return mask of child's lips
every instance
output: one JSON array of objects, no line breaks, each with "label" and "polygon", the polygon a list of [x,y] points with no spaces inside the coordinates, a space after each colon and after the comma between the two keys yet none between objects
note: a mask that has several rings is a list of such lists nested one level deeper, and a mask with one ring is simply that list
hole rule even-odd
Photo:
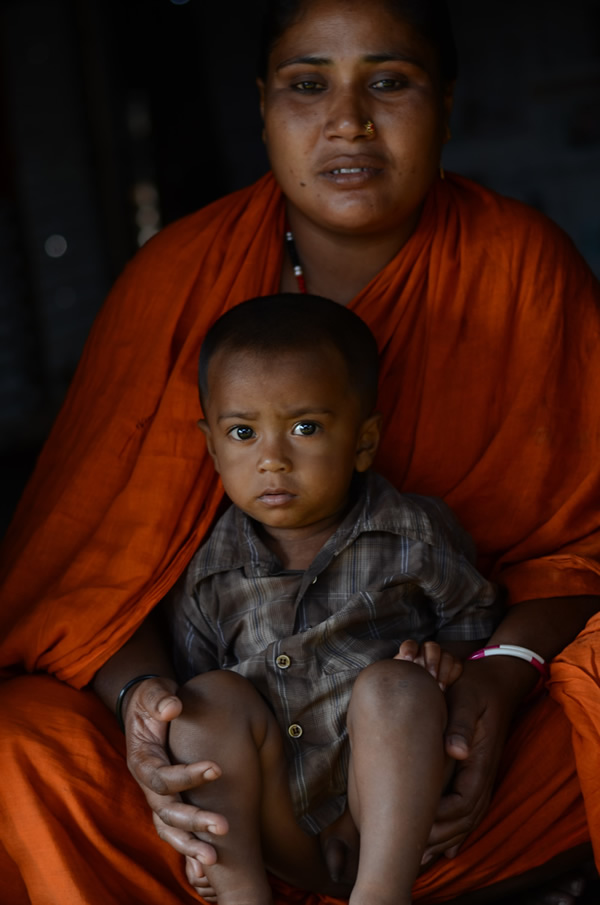
[{"label": "child's lips", "polygon": [[268,506],[274,507],[284,505],[295,499],[295,494],[282,488],[264,490],[258,498],[259,501]]}]

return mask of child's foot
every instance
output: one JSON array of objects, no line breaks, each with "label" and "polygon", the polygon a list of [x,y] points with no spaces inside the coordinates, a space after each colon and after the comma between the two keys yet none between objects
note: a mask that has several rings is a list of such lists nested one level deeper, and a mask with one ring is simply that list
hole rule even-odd
[{"label": "child's foot", "polygon": [[410,889],[403,895],[387,887],[383,889],[370,887],[362,889],[355,885],[349,899],[349,905],[411,905],[412,901]]},{"label": "child's foot", "polygon": [[213,888],[208,880],[205,876],[200,882],[196,882],[194,888],[198,893],[207,903],[211,903],[211,905],[218,903],[216,892]]},{"label": "child's foot", "polygon": [[203,865],[195,858],[186,857],[186,876],[190,885],[207,903],[217,903],[216,892],[205,874]]},{"label": "child's foot", "polygon": [[[254,884],[246,875],[242,878],[232,877],[223,877],[221,872],[217,882],[207,876],[205,876],[206,885],[200,888],[196,886],[197,891],[208,903],[218,903],[218,905],[273,905],[272,891],[265,872],[264,878],[259,878]],[[213,872],[209,867],[208,874]]]}]

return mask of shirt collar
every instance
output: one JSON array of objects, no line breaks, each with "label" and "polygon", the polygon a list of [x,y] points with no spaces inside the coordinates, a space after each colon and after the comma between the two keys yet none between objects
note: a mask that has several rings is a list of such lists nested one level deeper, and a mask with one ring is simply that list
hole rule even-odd
[{"label": "shirt collar", "polygon": [[[354,483],[354,502],[341,523],[316,556],[309,571],[321,572],[330,561],[353,543],[359,535],[368,532],[385,532],[427,540],[431,532],[429,521],[424,514],[416,527],[414,507],[401,505],[402,497],[383,477],[370,471],[363,475],[356,475]],[[264,577],[285,573],[278,558],[269,549],[258,533],[255,522],[233,504],[219,520],[210,535],[197,554],[194,571],[197,581],[219,572],[242,569],[247,577]]]}]

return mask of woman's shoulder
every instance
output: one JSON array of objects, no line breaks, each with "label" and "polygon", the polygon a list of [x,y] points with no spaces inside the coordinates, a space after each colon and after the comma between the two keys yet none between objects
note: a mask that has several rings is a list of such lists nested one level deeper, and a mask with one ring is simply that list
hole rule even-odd
[{"label": "woman's shoulder", "polygon": [[269,172],[256,182],[216,200],[206,206],[183,217],[166,226],[137,252],[133,260],[144,264],[149,257],[156,262],[156,258],[170,258],[174,251],[179,255],[187,249],[194,253],[208,242],[213,243],[216,236],[225,235],[248,216],[258,219],[279,202],[281,193],[271,173]]},{"label": "woman's shoulder", "polygon": [[448,206],[448,216],[452,217],[453,212],[459,225],[461,251],[470,260],[476,259],[480,264],[505,271],[520,279],[524,273],[535,274],[535,281],[574,278],[578,281],[593,282],[591,271],[569,235],[557,224],[542,212],[519,200],[505,196],[470,179],[456,174],[450,174],[443,182],[441,190]]},{"label": "woman's shoulder", "polygon": [[514,242],[526,237],[530,239],[538,236],[542,239],[552,238],[559,241],[566,241],[572,245],[572,240],[556,223],[543,213],[522,201],[502,194],[459,174],[449,173],[445,181],[445,186],[462,219],[471,224],[483,235],[498,237],[504,233]]}]

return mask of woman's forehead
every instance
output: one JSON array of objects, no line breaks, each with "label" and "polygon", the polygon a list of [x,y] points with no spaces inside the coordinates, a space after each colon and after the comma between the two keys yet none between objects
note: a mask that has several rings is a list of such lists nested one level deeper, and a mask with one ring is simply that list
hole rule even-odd
[{"label": "woman's forehead", "polygon": [[396,23],[409,24],[408,18],[402,14],[400,7],[390,3],[386,0],[304,0],[296,5],[296,12],[288,20],[287,28],[282,30],[282,35],[291,29],[311,29],[328,28],[333,21],[351,24],[358,19],[370,21],[376,24],[383,22],[389,23],[391,19]]},{"label": "woman's forehead", "polygon": [[429,41],[415,29],[409,20],[401,15],[400,8],[382,0],[304,0],[298,6],[298,11],[273,44],[270,54],[270,64],[277,66],[288,53],[303,55],[314,54],[326,58],[329,48],[338,53],[348,46],[363,47],[365,54],[394,52],[407,54],[408,58],[416,56],[431,66],[437,54]]}]

